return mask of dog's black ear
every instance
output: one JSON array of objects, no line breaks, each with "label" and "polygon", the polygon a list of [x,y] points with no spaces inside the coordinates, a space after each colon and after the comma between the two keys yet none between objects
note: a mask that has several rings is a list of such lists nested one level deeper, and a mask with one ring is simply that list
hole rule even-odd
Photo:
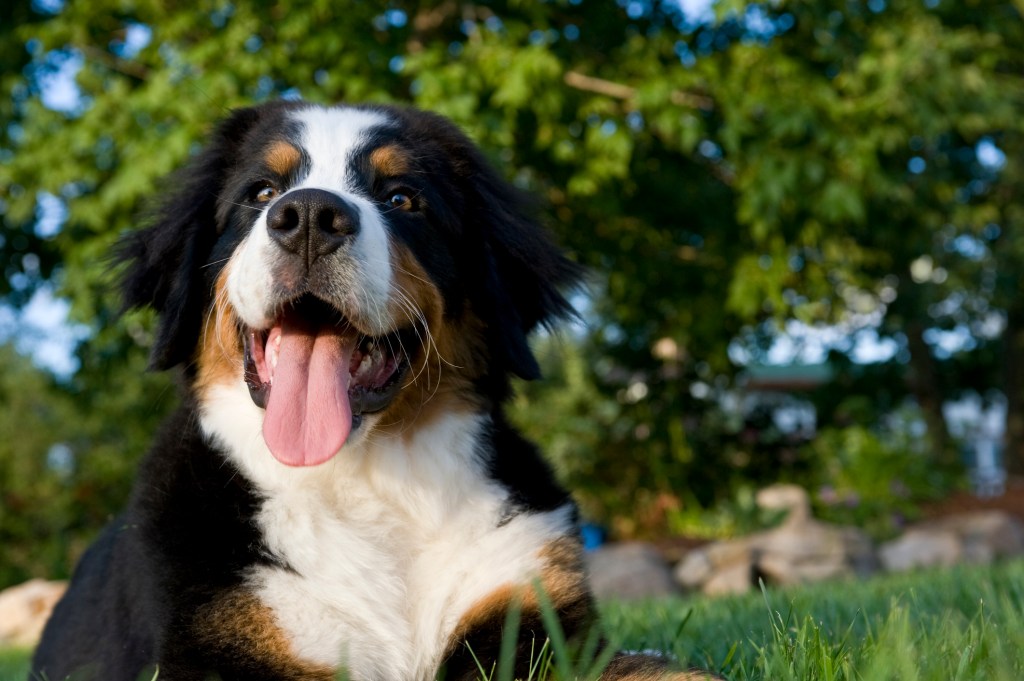
[{"label": "dog's black ear", "polygon": [[190,360],[200,332],[204,311],[211,295],[202,268],[217,240],[216,214],[217,198],[223,189],[226,173],[246,133],[259,117],[259,110],[250,108],[237,110],[216,128],[207,147],[183,169],[167,179],[168,197],[158,203],[147,228],[125,235],[116,247],[115,258],[124,264],[121,286],[125,310],[150,306],[159,313],[159,322],[149,364],[155,369],[166,369]]},{"label": "dog's black ear", "polygon": [[477,203],[469,215],[482,217],[480,228],[485,229],[484,246],[488,262],[484,272],[486,283],[483,292],[490,330],[489,346],[502,354],[511,372],[527,380],[540,378],[540,369],[528,343],[528,336],[539,326],[551,327],[556,321],[576,314],[563,293],[579,285],[583,271],[579,265],[568,259],[535,217],[534,200],[499,178],[485,163],[473,177],[471,193]]}]

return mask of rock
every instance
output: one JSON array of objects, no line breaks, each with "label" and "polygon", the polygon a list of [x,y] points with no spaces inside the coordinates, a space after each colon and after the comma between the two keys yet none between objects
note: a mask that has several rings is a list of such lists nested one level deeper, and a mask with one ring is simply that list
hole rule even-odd
[{"label": "rock", "polygon": [[677,566],[673,574],[679,584],[689,590],[700,589],[708,594],[741,593],[756,585],[759,578],[769,583],[786,585],[821,581],[834,578],[870,574],[877,570],[878,563],[873,544],[865,533],[855,528],[829,525],[811,518],[809,497],[803,489],[794,485],[774,485],[757,493],[757,503],[764,508],[790,511],[779,527],[743,538],[713,543],[690,552]]},{"label": "rock", "polygon": [[938,566],[953,566],[963,559],[962,542],[955,532],[947,529],[922,527],[908,530],[900,537],[892,541],[884,543],[879,550],[879,557],[884,570],[900,572],[920,568]]},{"label": "rock", "polygon": [[921,567],[946,566],[962,562],[986,564],[996,559],[1024,554],[1024,525],[1017,519],[1003,511],[989,510],[968,512],[949,516],[917,525],[909,529],[900,537],[884,545],[880,552],[883,565],[887,570],[902,571]]},{"label": "rock", "polygon": [[586,554],[591,586],[595,596],[599,599],[636,599],[665,597],[679,592],[672,578],[671,570],[654,547],[642,542],[624,542],[615,544],[607,544]]},{"label": "rock", "polygon": [[752,588],[752,576],[751,565],[748,561],[728,565],[716,570],[703,586],[703,592],[708,595],[744,594]]},{"label": "rock", "polygon": [[673,571],[673,575],[677,583],[687,590],[693,590],[699,588],[711,577],[714,567],[706,551],[701,549],[697,549],[689,552],[676,566]]},{"label": "rock", "polygon": [[754,536],[756,551],[753,569],[771,583],[785,585],[806,583],[853,575],[855,563],[868,564],[870,560],[863,555],[865,551],[873,558],[873,551],[870,540],[866,535],[853,528],[837,527],[809,519],[797,523],[787,522],[775,529]]},{"label": "rock", "polygon": [[53,607],[63,594],[67,586],[66,582],[48,581],[41,579],[34,579],[0,592],[0,646],[32,647],[37,643]]},{"label": "rock", "polygon": [[1003,511],[989,510],[963,513],[936,520],[931,525],[938,529],[951,531],[959,537],[962,543],[965,561],[975,563],[990,563],[993,559],[1016,556],[1024,553],[1024,525],[1017,519]]},{"label": "rock", "polygon": [[855,527],[838,527],[846,553],[847,561],[854,574],[859,577],[867,577],[877,572],[881,566],[874,543],[867,533]]},{"label": "rock", "polygon": [[750,536],[752,537],[721,541],[707,546],[704,550],[712,564],[716,568],[740,562],[750,562],[752,558],[751,554],[753,541],[756,535]]},{"label": "rock", "polygon": [[811,515],[809,494],[800,486],[779,484],[761,490],[756,497],[758,505],[769,510],[789,509],[789,513],[778,528],[753,535],[750,539],[756,552],[753,568],[755,573],[772,583],[786,585],[820,581],[854,574],[869,574],[876,562],[872,543],[866,534],[854,528],[831,525],[815,520]]},{"label": "rock", "polygon": [[831,555],[826,554],[794,560],[793,556],[777,553],[760,556],[752,567],[768,583],[786,585],[816,582],[850,575],[850,570],[843,554],[839,553]]},{"label": "rock", "polygon": [[724,594],[743,593],[752,586],[752,546],[748,537],[734,540],[716,542],[689,552],[673,571],[673,576],[677,583],[689,591],[699,589],[708,594]]},{"label": "rock", "polygon": [[789,484],[777,484],[764,488],[757,492],[755,499],[757,505],[765,510],[776,511],[789,511],[786,517],[785,522],[798,522],[811,517],[810,497],[806,490],[797,485]]}]

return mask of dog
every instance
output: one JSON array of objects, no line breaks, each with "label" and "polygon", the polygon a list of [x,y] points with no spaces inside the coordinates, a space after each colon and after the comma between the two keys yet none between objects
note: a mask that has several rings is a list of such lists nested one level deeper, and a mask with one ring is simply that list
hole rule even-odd
[{"label": "dog", "polygon": [[[567,637],[580,636],[592,622],[592,601],[581,557],[576,508],[534,447],[511,426],[503,412],[512,376],[535,380],[541,372],[528,344],[530,332],[572,313],[566,294],[582,273],[553,243],[520,193],[502,180],[463,133],[441,116],[406,108],[276,102],[232,112],[185,170],[168,180],[151,224],[121,240],[125,308],[153,307],[159,316],[150,362],[157,370],[178,369],[182,387],[182,406],[167,420],[140,468],[129,504],[87,551],[48,623],[32,664],[35,678],[134,681],[144,672],[165,680],[327,680],[341,671],[354,680],[476,679],[499,658],[510,608],[520,615],[514,660],[522,676],[545,636],[542,603],[555,612]],[[655,679],[670,674],[659,659],[617,655],[603,678]],[[675,679],[707,678],[701,673],[672,672]]]}]

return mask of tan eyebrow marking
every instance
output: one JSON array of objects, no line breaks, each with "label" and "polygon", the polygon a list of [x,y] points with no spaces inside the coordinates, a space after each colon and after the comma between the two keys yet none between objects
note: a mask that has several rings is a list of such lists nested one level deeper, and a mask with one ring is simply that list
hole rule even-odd
[{"label": "tan eyebrow marking", "polygon": [[387,176],[395,176],[405,174],[409,172],[411,166],[410,159],[407,153],[396,144],[391,144],[375,149],[370,155],[369,159],[372,166],[381,174]]},{"label": "tan eyebrow marking", "polygon": [[301,153],[296,147],[284,141],[278,140],[271,144],[264,156],[264,160],[268,168],[279,175],[284,176],[288,175],[297,168],[301,160]]}]

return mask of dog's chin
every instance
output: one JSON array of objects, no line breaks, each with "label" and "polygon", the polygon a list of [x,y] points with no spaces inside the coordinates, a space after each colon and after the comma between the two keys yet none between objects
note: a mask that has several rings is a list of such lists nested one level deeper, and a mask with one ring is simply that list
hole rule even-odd
[{"label": "dog's chin", "polygon": [[410,350],[416,347],[416,329],[412,327],[377,336],[366,335],[330,305],[309,294],[288,303],[269,329],[244,329],[245,379],[253,402],[264,411],[263,435],[272,454],[282,463],[295,466],[318,465],[332,458],[361,424],[364,416],[385,410],[402,390],[410,363]]}]

